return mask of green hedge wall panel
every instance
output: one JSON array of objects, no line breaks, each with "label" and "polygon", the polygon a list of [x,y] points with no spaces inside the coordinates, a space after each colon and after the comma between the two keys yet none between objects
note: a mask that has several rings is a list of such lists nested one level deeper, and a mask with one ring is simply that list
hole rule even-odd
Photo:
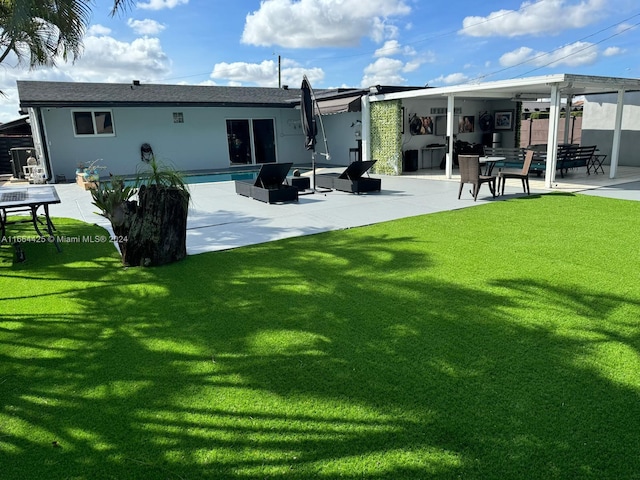
[{"label": "green hedge wall panel", "polygon": [[393,101],[375,102],[371,103],[370,113],[371,111],[371,158],[378,161],[374,166],[374,172],[380,174],[397,175],[402,172],[402,109],[400,100],[391,100]]}]

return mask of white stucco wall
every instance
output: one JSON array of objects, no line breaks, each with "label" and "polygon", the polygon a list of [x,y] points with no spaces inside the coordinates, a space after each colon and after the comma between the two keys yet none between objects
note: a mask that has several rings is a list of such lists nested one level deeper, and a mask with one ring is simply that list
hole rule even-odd
[{"label": "white stucco wall", "polygon": [[[607,155],[606,165],[610,160],[617,101],[617,94],[589,95],[585,97],[583,113],[582,136],[581,145],[597,145],[600,153]],[[624,100],[619,165],[626,166],[640,166],[640,157],[637,146],[640,142],[640,92],[627,92],[624,96]]]},{"label": "white stucco wall", "polygon": [[[311,157],[305,149],[299,110],[274,108],[268,109],[242,108],[127,107],[129,108],[112,108],[115,136],[74,137],[71,108],[45,108],[41,110],[46,137],[46,143],[52,168],[52,175],[62,174],[73,180],[78,163],[102,159],[101,164],[107,167],[107,172],[122,175],[135,174],[140,165],[140,146],[144,143],[150,143],[158,160],[172,164],[181,171],[218,169],[230,167],[226,131],[226,119],[274,119],[278,162],[308,163]],[[185,123],[173,123],[173,112],[183,112]]]},{"label": "white stucco wall", "polygon": [[[351,128],[351,124],[361,119],[361,113],[339,113],[341,114],[323,115],[322,119],[325,127],[330,156],[329,164],[333,166],[346,166],[350,164],[349,149],[358,147],[355,135],[355,126]],[[317,137],[317,152],[324,152],[324,141],[320,132]],[[320,163],[326,163],[325,157],[317,154],[316,161]],[[306,162],[310,162],[311,153],[307,151]],[[318,129],[320,130],[319,124]]]}]

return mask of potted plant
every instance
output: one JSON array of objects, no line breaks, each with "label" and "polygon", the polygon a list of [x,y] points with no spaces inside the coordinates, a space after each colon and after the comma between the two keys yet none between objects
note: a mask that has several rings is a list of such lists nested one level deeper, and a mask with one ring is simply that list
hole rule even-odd
[{"label": "potted plant", "polygon": [[137,182],[138,188],[138,204],[130,226],[125,262],[130,265],[152,266],[166,264],[186,258],[186,237],[187,219],[190,194],[182,175],[174,168],[165,164],[159,164],[153,155],[146,169],[139,173]]},{"label": "potted plant", "polygon": [[103,159],[97,159],[87,165],[82,167],[82,173],[84,178],[86,182],[98,182],[100,178],[100,170],[107,168],[99,164]]},{"label": "potted plant", "polygon": [[[190,197],[188,187],[180,173],[172,167],[159,163],[152,156],[146,169],[139,172],[134,186],[127,186],[121,178],[113,177],[92,192],[93,202],[101,211],[101,215],[109,219],[118,241],[123,262],[127,266],[157,266],[177,261],[186,257],[186,232],[188,208]],[[137,201],[131,200],[137,192]]]},{"label": "potted plant", "polygon": [[127,242],[131,221],[136,208],[136,202],[130,200],[137,192],[137,188],[126,184],[122,177],[110,175],[109,181],[99,183],[96,188],[91,190],[94,205],[100,209],[98,214],[108,219],[110,222],[120,250],[123,261],[125,261]]}]

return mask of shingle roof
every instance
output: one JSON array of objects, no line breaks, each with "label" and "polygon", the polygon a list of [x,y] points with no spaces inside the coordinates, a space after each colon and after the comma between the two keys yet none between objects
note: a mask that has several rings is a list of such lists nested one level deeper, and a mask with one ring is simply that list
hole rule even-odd
[{"label": "shingle roof", "polygon": [[35,107],[96,106],[151,106],[255,106],[291,108],[300,97],[298,89],[251,87],[205,86],[149,84],[82,83],[62,82],[17,81],[21,108]]}]

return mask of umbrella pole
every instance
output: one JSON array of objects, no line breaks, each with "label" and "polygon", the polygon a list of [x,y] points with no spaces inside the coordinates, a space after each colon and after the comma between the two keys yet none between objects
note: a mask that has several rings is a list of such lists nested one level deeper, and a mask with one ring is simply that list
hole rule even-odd
[{"label": "umbrella pole", "polygon": [[315,150],[316,149],[312,150],[312,173],[313,183],[312,190],[314,193],[318,191],[316,184],[316,169],[315,158],[316,154]]},{"label": "umbrella pole", "polygon": [[313,150],[312,157],[312,165],[313,187],[313,191],[315,192],[324,193],[331,192],[332,188],[320,189],[316,186],[316,165],[315,158],[316,154],[315,150]]},{"label": "umbrella pole", "polygon": [[312,185],[309,189],[304,192],[299,192],[299,195],[302,195],[313,194],[320,191],[316,189],[316,176],[315,155],[315,150],[312,150],[312,180],[313,184]]}]

